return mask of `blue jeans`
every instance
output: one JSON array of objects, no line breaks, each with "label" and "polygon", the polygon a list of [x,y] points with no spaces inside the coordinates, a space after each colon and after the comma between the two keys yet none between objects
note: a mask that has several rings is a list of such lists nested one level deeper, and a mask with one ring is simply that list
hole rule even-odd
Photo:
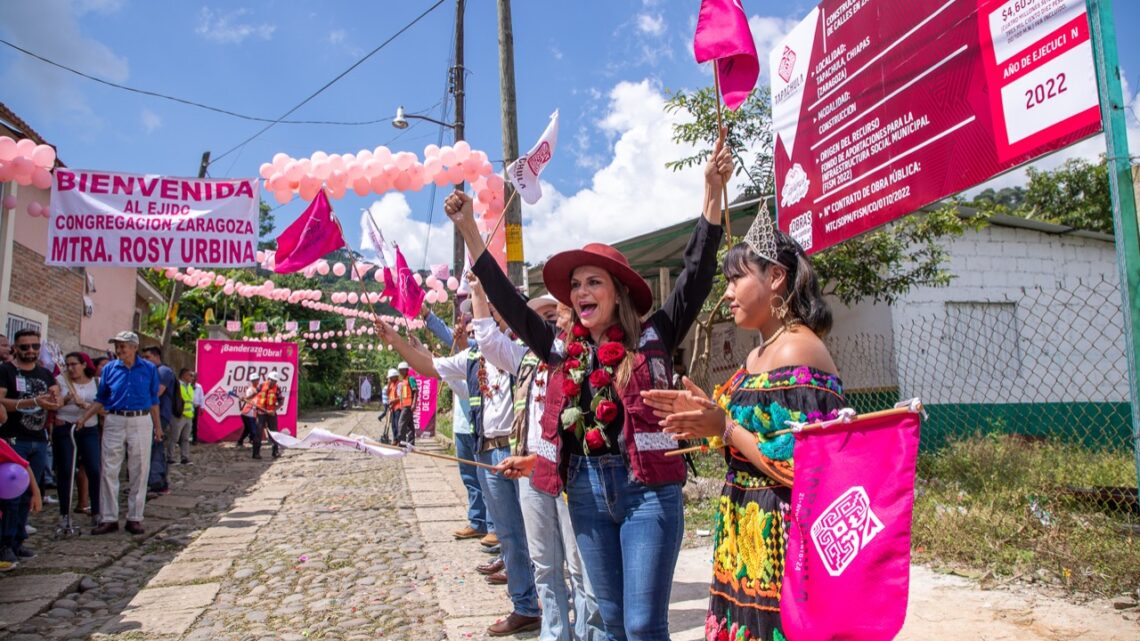
[{"label": "blue jeans", "polygon": [[[479,476],[487,508],[495,524],[508,581],[508,593],[512,601],[514,612],[524,616],[538,616],[540,612],[526,538],[526,534],[519,499],[518,483],[479,467]],[[477,453],[476,461],[490,465],[496,465],[511,454],[508,446]]]},{"label": "blue jeans", "polygon": [[669,639],[668,612],[673,575],[682,540],[684,524],[681,484],[648,487],[630,479],[630,471],[620,455],[597,457],[572,456],[568,474],[568,506],[584,568],[593,588],[607,633],[612,640],[660,641]]},{"label": "blue jeans", "polygon": [[[0,547],[14,547],[20,545],[27,537],[26,528],[31,505],[31,488],[29,483],[29,488],[18,498],[0,501],[0,510],[3,514],[0,526]],[[42,491],[44,478],[48,467],[47,448],[47,441],[15,439],[12,445],[14,451],[29,463],[31,472]]]},{"label": "blue jeans", "polygon": [[[469,526],[479,531],[486,532],[494,532],[492,521],[488,515],[482,491],[477,467],[469,464],[460,463],[458,466],[461,479],[466,489],[468,497],[468,516]],[[455,440],[456,458],[468,460],[475,460],[475,453],[476,435],[458,433],[453,436]]]},{"label": "blue jeans", "polygon": [[[542,606],[542,625],[539,637],[540,641],[604,641],[605,633],[592,588],[584,572],[571,524],[567,504],[564,495],[553,497],[533,488],[528,478],[519,479],[520,500],[526,529],[528,546],[533,564],[536,589]],[[575,620],[572,629],[568,618],[572,608],[575,613]]]},{"label": "blue jeans", "polygon": [[[147,483],[148,489],[152,491],[160,491],[169,489],[168,480],[168,467],[165,454],[163,440],[152,439],[149,473]],[[169,424],[163,423],[162,430],[164,435],[170,427]]]},{"label": "blue jeans", "polygon": [[53,427],[52,436],[57,482],[57,490],[60,501],[59,508],[61,516],[70,514],[74,497],[72,492],[73,466],[73,454],[77,454],[76,462],[86,473],[88,480],[88,497],[92,515],[99,515],[99,482],[101,471],[101,436],[97,425],[76,430],[74,434],[74,448],[71,436],[74,424],[68,423]]}]

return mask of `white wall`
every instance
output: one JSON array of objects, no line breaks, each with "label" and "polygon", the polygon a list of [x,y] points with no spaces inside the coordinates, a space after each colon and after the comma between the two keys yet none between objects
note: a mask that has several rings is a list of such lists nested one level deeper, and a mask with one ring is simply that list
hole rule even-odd
[{"label": "white wall", "polygon": [[1117,284],[1114,247],[1111,242],[1009,227],[990,226],[948,242],[950,268],[955,277],[949,288],[921,287],[907,294],[893,309],[894,344],[902,397],[921,396],[928,403],[1011,403],[1126,400],[1127,381],[1119,290]]},{"label": "white wall", "polygon": [[898,383],[895,362],[891,309],[888,305],[880,303],[861,302],[849,307],[833,298],[829,298],[833,317],[833,328],[826,341],[829,350],[837,366],[846,391],[873,390],[896,387]]}]

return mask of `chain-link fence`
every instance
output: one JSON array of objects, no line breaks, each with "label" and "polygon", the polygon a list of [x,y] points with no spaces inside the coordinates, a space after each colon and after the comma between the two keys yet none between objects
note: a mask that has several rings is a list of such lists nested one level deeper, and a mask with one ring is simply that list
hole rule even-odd
[{"label": "chain-link fence", "polygon": [[[843,378],[848,404],[861,413],[886,408],[900,400],[921,397],[929,417],[923,423],[914,530],[916,556],[981,568],[996,577],[1024,577],[1105,593],[1140,587],[1140,518],[1120,293],[1115,280],[1060,282],[1053,288],[1007,289],[991,300],[893,306],[883,327],[852,335],[838,324],[826,341]],[[708,340],[707,360],[697,359],[691,376],[707,389],[728,379],[761,338],[738,330],[730,322],[713,324]]]}]

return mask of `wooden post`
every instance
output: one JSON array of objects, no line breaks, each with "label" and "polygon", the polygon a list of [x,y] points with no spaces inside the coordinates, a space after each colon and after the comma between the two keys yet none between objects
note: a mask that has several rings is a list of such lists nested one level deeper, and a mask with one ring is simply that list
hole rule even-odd
[{"label": "wooden post", "polygon": [[[497,0],[500,90],[501,108],[502,148],[503,159],[516,159],[519,155],[513,41],[513,32],[510,0]],[[506,222],[507,274],[512,283],[517,287],[523,285],[525,276],[522,234],[521,202],[509,198],[513,189],[508,180],[505,195],[509,199],[502,215]]]}]

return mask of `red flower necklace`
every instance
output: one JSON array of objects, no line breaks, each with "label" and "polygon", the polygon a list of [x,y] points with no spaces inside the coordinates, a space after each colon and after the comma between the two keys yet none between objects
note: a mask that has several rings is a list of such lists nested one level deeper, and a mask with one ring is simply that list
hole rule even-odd
[{"label": "red flower necklace", "polygon": [[485,398],[490,399],[496,393],[500,392],[500,385],[496,383],[494,386],[488,386],[488,375],[486,369],[486,362],[484,357],[480,356],[479,361],[479,366],[477,372],[477,378],[481,395]]},{"label": "red flower necklace", "polygon": [[582,441],[584,452],[588,455],[591,450],[601,450],[611,446],[604,428],[616,418],[619,412],[613,386],[614,368],[620,364],[627,353],[621,342],[625,334],[619,325],[610,326],[605,333],[607,341],[597,348],[599,367],[590,374],[588,381],[594,392],[589,413],[583,413],[579,403],[590,353],[590,346],[586,339],[590,336],[589,330],[580,324],[575,324],[572,329],[574,340],[567,345],[567,358],[562,365],[564,376],[562,392],[570,401],[560,416],[562,426],[567,432],[572,432]]}]

